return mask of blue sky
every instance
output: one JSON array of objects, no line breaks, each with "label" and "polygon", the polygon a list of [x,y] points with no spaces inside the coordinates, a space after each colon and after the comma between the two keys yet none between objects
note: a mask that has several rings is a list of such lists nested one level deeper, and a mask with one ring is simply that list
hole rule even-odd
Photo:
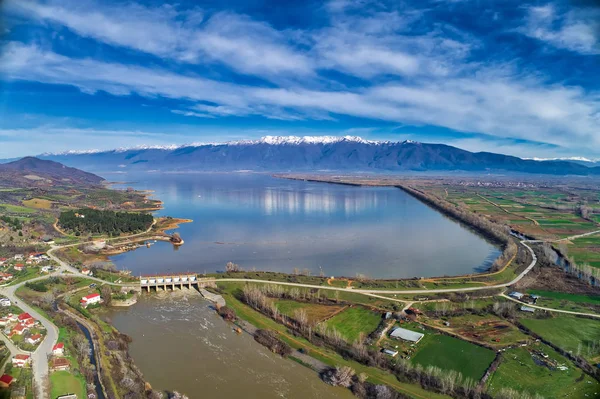
[{"label": "blue sky", "polygon": [[526,157],[600,157],[600,9],[594,1],[548,2],[443,0],[402,2],[333,0],[329,2],[293,1],[178,1],[168,5],[160,1],[70,0],[5,0],[2,4],[2,46],[0,56],[0,158],[59,151],[224,141],[256,138],[267,135],[354,135],[369,139],[441,142],[474,151],[495,151]]}]

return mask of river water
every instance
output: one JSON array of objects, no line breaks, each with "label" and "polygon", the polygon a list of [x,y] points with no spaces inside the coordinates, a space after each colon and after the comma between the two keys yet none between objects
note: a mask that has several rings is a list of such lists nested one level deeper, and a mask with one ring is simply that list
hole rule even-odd
[{"label": "river water", "polygon": [[129,269],[135,274],[185,271],[208,272],[224,270],[226,262],[232,261],[248,271],[254,269],[289,272],[307,269],[314,275],[318,274],[353,277],[358,273],[374,278],[403,278],[466,274],[487,269],[499,253],[498,248],[467,228],[449,219],[397,188],[387,187],[360,187],[279,179],[265,175],[245,173],[217,174],[150,174],[113,177],[135,181],[134,188],[153,190],[155,197],[164,201],[166,207],[159,214],[192,219],[193,223],[183,224],[178,230],[186,243],[176,251],[169,243],[160,242],[149,248],[123,254],[112,258],[117,267]]},{"label": "river water", "polygon": [[248,334],[238,334],[210,308],[210,304],[197,293],[178,297],[167,296],[159,299],[156,295],[145,295],[135,306],[128,308],[113,308],[104,316],[120,331],[133,337],[130,352],[135,362],[155,389],[176,390],[187,395],[192,399],[245,398],[288,398],[292,399],[313,398],[352,398],[350,391],[325,385],[313,371],[292,361],[281,358],[254,341]]}]

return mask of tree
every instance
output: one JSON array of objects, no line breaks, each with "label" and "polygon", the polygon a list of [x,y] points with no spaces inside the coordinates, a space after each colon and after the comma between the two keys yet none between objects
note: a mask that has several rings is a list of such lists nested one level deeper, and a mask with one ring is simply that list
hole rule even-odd
[{"label": "tree", "polygon": [[108,306],[110,306],[112,301],[112,291],[111,287],[107,285],[103,285],[101,288],[101,295],[103,299],[105,304]]},{"label": "tree", "polygon": [[338,367],[328,369],[323,372],[321,377],[325,383],[335,386],[340,386],[348,388],[352,385],[354,374],[355,376],[355,371],[351,368],[347,366],[341,366],[343,367],[336,366]]},{"label": "tree", "polygon": [[240,268],[238,264],[232,262],[228,262],[226,265],[226,272],[236,272],[240,271]]}]

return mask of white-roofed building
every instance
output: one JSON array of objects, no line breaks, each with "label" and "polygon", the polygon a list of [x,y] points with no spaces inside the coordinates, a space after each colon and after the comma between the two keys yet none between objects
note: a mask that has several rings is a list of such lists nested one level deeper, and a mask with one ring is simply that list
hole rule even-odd
[{"label": "white-roofed building", "polygon": [[424,336],[424,334],[406,329],[399,327],[391,331],[390,337],[400,339],[414,343],[418,343]]}]

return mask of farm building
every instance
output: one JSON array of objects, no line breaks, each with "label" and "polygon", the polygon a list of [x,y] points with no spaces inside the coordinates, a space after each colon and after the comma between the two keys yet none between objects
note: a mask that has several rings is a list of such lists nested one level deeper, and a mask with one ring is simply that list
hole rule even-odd
[{"label": "farm building", "polygon": [[393,338],[398,338],[407,341],[415,343],[418,343],[424,336],[424,334],[417,332],[398,327],[394,329],[390,335]]},{"label": "farm building", "polygon": [[387,349],[383,349],[383,353],[392,357],[394,357],[398,355],[398,351]]},{"label": "farm building", "polygon": [[535,309],[531,307],[527,306],[521,306],[520,310],[525,312],[534,313],[535,311]]},{"label": "farm building", "polygon": [[516,299],[521,300],[524,296],[524,294],[519,292],[514,291],[514,292],[509,293],[509,296]]}]

